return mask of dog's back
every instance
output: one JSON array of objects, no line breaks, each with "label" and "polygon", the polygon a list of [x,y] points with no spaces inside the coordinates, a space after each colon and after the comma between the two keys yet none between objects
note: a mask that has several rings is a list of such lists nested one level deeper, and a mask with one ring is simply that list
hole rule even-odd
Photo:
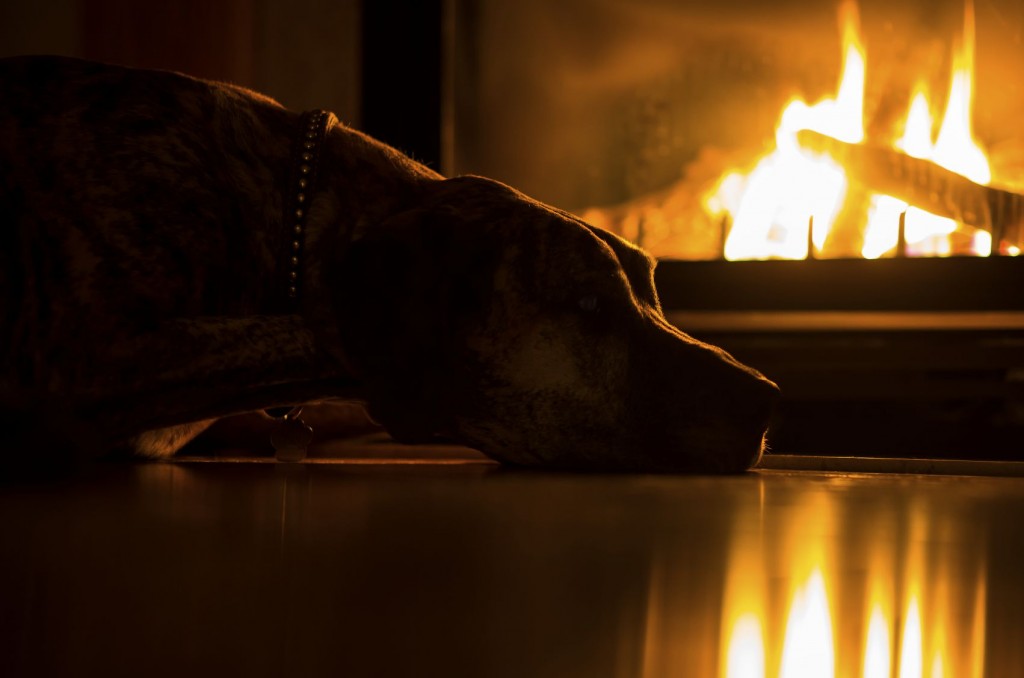
[{"label": "dog's back", "polygon": [[[22,57],[0,60],[0,235],[6,245],[0,252],[0,351],[3,380],[54,390],[76,380],[71,366],[82,365],[98,343],[133,334],[169,318],[251,311],[260,302],[250,273],[273,259],[279,246],[271,235],[280,215],[280,197],[265,189],[282,183],[279,177],[288,154],[289,114],[271,100],[238,88],[166,72],[140,71],[57,57]],[[58,373],[49,366],[58,363],[64,368]]]}]

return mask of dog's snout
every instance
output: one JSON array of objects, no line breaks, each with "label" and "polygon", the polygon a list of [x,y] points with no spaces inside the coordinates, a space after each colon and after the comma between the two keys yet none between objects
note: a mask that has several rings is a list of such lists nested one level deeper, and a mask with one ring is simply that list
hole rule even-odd
[{"label": "dog's snout", "polygon": [[779,399],[780,393],[778,386],[755,369],[737,361],[730,355],[719,349],[711,348],[721,362],[729,376],[725,377],[712,378],[712,384],[717,382],[716,399],[739,426],[751,427],[763,433],[773,415]]},{"label": "dog's snout", "polygon": [[661,395],[644,399],[648,404],[650,421],[659,432],[651,437],[659,442],[655,447],[675,452],[659,456],[652,464],[660,469],[721,473],[743,472],[756,463],[762,454],[766,433],[780,398],[778,386],[755,369],[744,364],[722,349],[696,340],[673,328],[663,328],[657,339],[665,345],[659,356],[672,356],[667,361],[645,356],[639,357],[637,366],[645,375],[646,386]]}]

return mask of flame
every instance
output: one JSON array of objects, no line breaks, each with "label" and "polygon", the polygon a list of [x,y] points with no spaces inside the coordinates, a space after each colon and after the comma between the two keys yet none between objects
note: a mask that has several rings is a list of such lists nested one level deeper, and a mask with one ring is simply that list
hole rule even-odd
[{"label": "flame", "polygon": [[780,674],[780,678],[832,678],[835,668],[831,619],[829,611],[829,601],[821,570],[815,570],[805,585],[794,597],[787,625]]},{"label": "flame", "polygon": [[953,59],[953,72],[945,117],[934,148],[934,161],[945,168],[958,173],[978,183],[987,184],[991,181],[991,171],[984,152],[974,139],[971,130],[972,87],[974,68],[975,30],[973,0],[966,0],[963,36]]},{"label": "flame", "polygon": [[760,620],[756,614],[747,614],[738,618],[734,624],[730,636],[726,658],[726,678],[765,678],[765,667],[764,646]]},{"label": "flame", "polygon": [[870,551],[868,596],[864,610],[868,620],[864,643],[863,678],[891,678],[892,654],[892,600],[895,594],[895,586],[891,574],[893,570],[892,553],[883,548],[881,544],[874,542]]},{"label": "flame", "polygon": [[[728,172],[703,201],[711,216],[731,214],[733,224],[723,250],[726,259],[802,259],[826,249],[831,231],[847,197],[848,179],[841,165],[828,155],[812,156],[800,150],[795,137],[800,130],[812,130],[853,145],[865,141],[863,108],[866,71],[865,50],[859,37],[857,5],[847,0],[840,7],[844,61],[836,96],[810,106],[800,99],[792,99],[783,110],[776,132],[776,150],[761,159],[749,173]],[[971,114],[975,40],[973,3],[966,1],[963,34],[954,51],[949,93],[945,113],[937,139],[933,143],[931,107],[923,84],[917,85],[910,102],[902,135],[892,146],[916,158],[928,160],[979,183],[988,185],[992,176],[985,153],[972,135]],[[948,256],[953,253],[952,235],[962,228],[955,221],[926,212],[888,195],[867,195],[868,205],[860,256],[876,259],[894,250],[898,244],[900,215],[905,212],[904,239],[908,255]],[[985,231],[975,231],[968,248],[975,254],[988,255],[992,248],[991,236]]]},{"label": "flame", "polygon": [[[964,34],[953,55],[953,70],[945,114],[937,140],[933,143],[931,138],[932,120],[923,83],[916,87],[905,124],[903,135],[894,146],[913,157],[930,160],[979,184],[988,184],[991,179],[991,171],[984,152],[973,138],[971,120],[972,86],[974,66],[974,21],[973,4],[968,0],[965,6]],[[888,196],[874,195],[871,199],[862,255],[866,258],[877,258],[897,246],[899,214],[905,210],[905,239],[910,255],[948,256],[952,249],[949,236],[958,230],[958,224],[953,220],[935,215]],[[990,233],[976,230],[970,249],[977,255],[988,256],[992,246]]]},{"label": "flame", "polygon": [[[851,0],[842,4],[844,56],[843,75],[837,96],[809,106],[799,98],[791,100],[784,110],[776,134],[776,150],[761,160],[746,179],[742,195],[733,212],[733,225],[725,245],[725,257],[730,260],[775,258],[798,259],[808,256],[808,221],[813,215],[814,227],[811,239],[816,249],[823,248],[829,230],[843,202],[847,186],[846,174],[835,161],[827,157],[811,158],[801,152],[796,136],[799,130],[810,129],[850,143],[863,141],[863,96],[865,73],[865,56],[857,32],[857,7]],[[716,188],[716,196],[721,192],[724,182]],[[729,205],[728,197],[724,196],[720,200]],[[736,182],[733,178],[730,188],[734,191]]]},{"label": "flame", "polygon": [[764,596],[765,591],[764,568],[760,535],[753,540],[750,533],[740,532],[738,536],[733,538],[730,548],[730,560],[745,563],[743,568],[730,568],[727,573],[723,598],[722,637],[729,639],[719,660],[723,670],[719,674],[724,678],[764,678],[766,665],[763,627],[766,611]]},{"label": "flame", "polygon": [[[883,534],[872,535],[856,552],[868,556],[863,589],[835,574],[854,567],[838,558],[829,541],[838,528],[828,501],[816,496],[788,510],[800,528],[778,534],[745,526],[734,533],[729,548],[729,566],[725,574],[717,675],[726,678],[825,678],[856,675],[865,678],[939,678],[950,675],[977,678],[985,675],[987,572],[984,546],[969,552],[978,557],[964,559],[961,542],[952,536],[964,526],[959,520],[936,524],[929,504],[917,501],[892,529],[907,537],[899,546]],[[691,675],[684,667],[650,663],[655,668],[643,675]],[[664,593],[659,587],[656,599],[660,607]]]},{"label": "flame", "polygon": [[899,660],[899,678],[923,678],[923,658],[921,622],[918,602],[916,596],[910,599],[905,616],[901,634],[901,646]]},{"label": "flame", "polygon": [[927,159],[932,151],[931,131],[932,127],[932,119],[929,104],[923,83],[919,83],[916,87],[904,127],[904,135],[896,142],[895,146],[914,158]]},{"label": "flame", "polygon": [[871,613],[866,642],[863,678],[890,678],[890,668],[891,664],[890,651],[890,641],[888,624],[885,615],[880,606],[875,606]]}]

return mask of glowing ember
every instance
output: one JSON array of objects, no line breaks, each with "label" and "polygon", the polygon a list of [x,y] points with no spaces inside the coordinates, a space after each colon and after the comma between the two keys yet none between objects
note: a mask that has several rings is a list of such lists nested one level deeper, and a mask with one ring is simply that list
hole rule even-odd
[{"label": "glowing ember", "polygon": [[[866,71],[865,51],[859,36],[857,7],[848,0],[840,8],[844,58],[842,75],[836,96],[810,105],[797,98],[784,108],[776,133],[776,150],[761,159],[749,173],[727,172],[703,202],[711,216],[728,216],[733,224],[723,250],[726,259],[799,259],[828,252],[833,225],[847,204],[849,178],[840,163],[828,154],[813,155],[799,147],[796,133],[807,129],[853,145],[865,142],[863,107]],[[963,34],[955,49],[949,97],[938,137],[933,144],[930,105],[923,85],[912,96],[902,136],[891,145],[908,155],[930,161],[982,185],[992,180],[988,160],[971,133],[971,109],[974,62],[974,6],[967,2]],[[899,241],[900,214],[905,212],[904,240],[907,254],[918,256],[947,256],[955,252],[951,236],[959,231],[972,231],[952,220],[926,212],[885,194],[860,195],[869,202],[860,247],[861,257],[876,258],[895,251]],[[987,256],[993,247],[989,233],[975,230],[970,237],[962,236],[959,250]],[[813,229],[808,238],[808,227],[813,216]]]}]

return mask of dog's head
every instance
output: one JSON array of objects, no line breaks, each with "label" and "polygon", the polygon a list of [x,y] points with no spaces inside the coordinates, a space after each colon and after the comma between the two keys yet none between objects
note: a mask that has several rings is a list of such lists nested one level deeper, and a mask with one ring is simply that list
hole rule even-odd
[{"label": "dog's head", "polygon": [[438,182],[422,205],[396,216],[350,247],[334,271],[333,287],[346,359],[365,383],[370,411],[398,440],[422,441],[438,434],[460,440],[503,462],[525,465],[598,470],[742,472],[758,459],[777,387],[721,350],[687,336],[665,321],[653,283],[653,261],[639,249],[570,215],[537,202],[497,182],[472,176]]}]

